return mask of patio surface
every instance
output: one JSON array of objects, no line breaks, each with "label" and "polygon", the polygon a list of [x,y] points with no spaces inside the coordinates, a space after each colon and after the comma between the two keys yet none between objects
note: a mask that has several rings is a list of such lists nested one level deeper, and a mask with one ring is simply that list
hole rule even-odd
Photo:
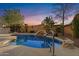
[{"label": "patio surface", "polygon": [[[14,46],[10,45],[12,46],[8,46],[6,47],[0,48],[0,56],[52,56],[52,52],[49,51],[49,48],[33,48],[25,46]],[[55,55],[58,56],[79,56],[79,48],[70,49],[66,48],[56,48],[55,51]]]}]

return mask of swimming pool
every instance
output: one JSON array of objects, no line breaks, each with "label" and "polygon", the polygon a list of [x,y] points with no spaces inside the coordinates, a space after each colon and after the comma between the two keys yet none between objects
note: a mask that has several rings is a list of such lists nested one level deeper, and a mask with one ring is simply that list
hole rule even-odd
[{"label": "swimming pool", "polygon": [[[49,48],[53,41],[53,39],[48,37],[41,36],[31,35],[17,35],[17,38],[15,44],[13,41],[12,44],[21,45],[22,45],[35,48]],[[56,48],[59,48],[62,42],[56,39],[54,39],[54,43]]]}]

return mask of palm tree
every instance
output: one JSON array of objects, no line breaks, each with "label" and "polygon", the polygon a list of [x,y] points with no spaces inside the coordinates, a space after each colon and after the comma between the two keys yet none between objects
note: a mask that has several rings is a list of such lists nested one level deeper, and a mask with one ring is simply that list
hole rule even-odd
[{"label": "palm tree", "polygon": [[[52,17],[46,17],[42,22],[42,26],[43,24],[44,28],[48,34],[50,32],[53,30],[54,32],[54,20],[53,22]],[[54,38],[54,34],[53,37],[53,44],[52,42],[53,50],[53,55],[54,57],[55,49]],[[51,52],[51,48],[50,46],[50,50]]]},{"label": "palm tree", "polygon": [[53,22],[52,17],[46,17],[42,22],[42,24],[47,33],[51,30],[54,30],[54,20]]}]

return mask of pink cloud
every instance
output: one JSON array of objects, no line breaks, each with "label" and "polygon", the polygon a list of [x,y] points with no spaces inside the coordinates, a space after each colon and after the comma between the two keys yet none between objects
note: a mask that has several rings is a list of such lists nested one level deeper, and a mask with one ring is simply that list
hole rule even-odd
[{"label": "pink cloud", "polygon": [[30,16],[25,18],[24,23],[25,23],[29,25],[36,25],[41,24],[42,20],[44,20],[45,17],[49,15],[36,15],[34,16]]},{"label": "pink cloud", "polygon": [[[39,15],[31,16],[25,18],[24,23],[28,24],[29,25],[37,25],[41,24],[41,23],[45,18],[46,17],[50,15],[50,14],[45,15],[47,14],[43,15]],[[68,18],[69,19],[64,21],[64,25],[70,24],[72,21],[74,16],[72,16]],[[57,22],[54,24],[58,25],[56,24],[61,24],[62,22],[62,20],[54,19],[54,22]]]}]

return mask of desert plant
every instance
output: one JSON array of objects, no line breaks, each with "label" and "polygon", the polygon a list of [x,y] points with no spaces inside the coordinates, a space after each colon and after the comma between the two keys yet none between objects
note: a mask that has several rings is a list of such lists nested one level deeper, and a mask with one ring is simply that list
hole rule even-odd
[{"label": "desert plant", "polygon": [[76,14],[72,23],[73,28],[72,26],[73,30],[73,34],[75,38],[79,38],[79,14]]}]

